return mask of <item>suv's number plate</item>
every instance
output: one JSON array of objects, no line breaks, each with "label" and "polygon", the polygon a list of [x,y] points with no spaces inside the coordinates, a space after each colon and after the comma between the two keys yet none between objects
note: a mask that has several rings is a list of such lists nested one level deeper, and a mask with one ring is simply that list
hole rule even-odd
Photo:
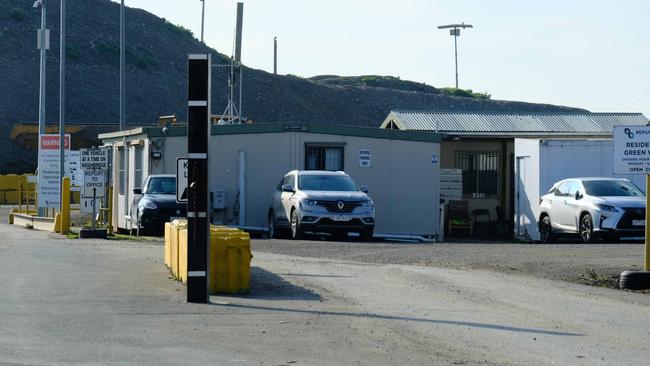
[{"label": "suv's number plate", "polygon": [[645,220],[632,220],[632,225],[635,226],[645,226],[646,222]]},{"label": "suv's number plate", "polygon": [[330,218],[334,221],[350,221],[350,216],[342,215],[335,215]]}]

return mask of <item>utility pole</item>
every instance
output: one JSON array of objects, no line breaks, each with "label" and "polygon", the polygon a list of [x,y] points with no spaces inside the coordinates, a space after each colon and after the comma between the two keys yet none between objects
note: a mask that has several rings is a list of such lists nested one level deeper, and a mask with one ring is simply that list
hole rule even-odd
[{"label": "utility pole", "polygon": [[438,29],[450,29],[450,35],[454,37],[455,71],[456,90],[459,86],[458,81],[458,62],[457,43],[457,39],[460,35],[460,29],[473,28],[473,25],[467,24],[462,23],[460,24],[451,24],[438,26]]},{"label": "utility pole", "polygon": [[65,72],[66,50],[66,0],[61,0],[60,23],[60,77],[59,120],[59,126],[60,162],[59,180],[60,194],[60,209],[62,212],[63,204],[63,178],[65,175],[65,97]]},{"label": "utility pole", "polygon": [[202,9],[201,28],[201,43],[204,43],[204,27],[205,9],[205,0],[200,0],[202,3]]},{"label": "utility pole", "polygon": [[125,30],[124,7],[124,0],[121,0],[120,15],[120,131],[125,130],[125,67]]},{"label": "utility pole", "polygon": [[274,40],[274,74],[277,74],[277,36],[273,38]]},{"label": "utility pole", "polygon": [[[39,31],[40,64],[40,74],[39,97],[39,120],[38,145],[39,157],[41,148],[40,144],[41,136],[46,133],[45,122],[46,124],[46,74],[47,50],[49,47],[49,33],[46,27],[46,4],[47,0],[37,0],[32,7],[37,8],[40,4],[41,8],[41,27]],[[45,209],[39,205],[38,210],[38,216],[45,216]],[[38,179],[40,182],[42,175],[41,168],[38,171]]]}]

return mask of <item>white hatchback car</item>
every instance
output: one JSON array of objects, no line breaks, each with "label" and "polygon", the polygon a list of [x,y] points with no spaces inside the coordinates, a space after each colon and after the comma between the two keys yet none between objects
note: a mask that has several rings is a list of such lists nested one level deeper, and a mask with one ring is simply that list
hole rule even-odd
[{"label": "white hatchback car", "polygon": [[560,181],[554,184],[546,195],[540,199],[539,233],[542,242],[553,242],[557,234],[578,234],[581,240],[586,243],[594,241],[599,238],[615,239],[624,238],[639,238],[644,237],[646,201],[644,192],[627,179],[611,178],[573,178]]}]

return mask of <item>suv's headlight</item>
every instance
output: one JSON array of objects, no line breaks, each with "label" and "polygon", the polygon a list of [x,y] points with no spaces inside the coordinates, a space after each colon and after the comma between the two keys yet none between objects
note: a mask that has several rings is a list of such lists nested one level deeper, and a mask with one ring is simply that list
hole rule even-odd
[{"label": "suv's headlight", "polygon": [[615,206],[604,204],[600,204],[596,203],[595,206],[604,211],[611,212],[618,212],[617,208]]},{"label": "suv's headlight", "polygon": [[146,209],[150,209],[152,210],[157,209],[157,207],[154,203],[150,201],[146,201],[144,205],[144,206]]},{"label": "suv's headlight", "polygon": [[369,201],[365,201],[361,202],[361,206],[364,207],[372,207],[374,206],[374,202],[371,200],[367,200]]},{"label": "suv's headlight", "polygon": [[318,205],[318,201],[316,200],[304,199],[300,201],[300,205],[301,209],[311,210],[313,208]]}]

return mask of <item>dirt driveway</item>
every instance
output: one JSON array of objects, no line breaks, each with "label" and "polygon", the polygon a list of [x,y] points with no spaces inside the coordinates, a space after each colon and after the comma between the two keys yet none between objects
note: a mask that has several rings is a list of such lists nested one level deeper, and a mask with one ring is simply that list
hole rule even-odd
[{"label": "dirt driveway", "polygon": [[257,239],[252,241],[254,251],[291,255],[305,257],[338,259],[383,264],[404,264],[455,269],[479,269],[525,275],[564,281],[616,288],[619,274],[625,270],[641,270],[643,265],[643,243],[597,244],[590,245],[567,243],[549,245],[508,243],[447,243],[425,244],[381,243],[341,242],[313,240],[298,241]]}]

